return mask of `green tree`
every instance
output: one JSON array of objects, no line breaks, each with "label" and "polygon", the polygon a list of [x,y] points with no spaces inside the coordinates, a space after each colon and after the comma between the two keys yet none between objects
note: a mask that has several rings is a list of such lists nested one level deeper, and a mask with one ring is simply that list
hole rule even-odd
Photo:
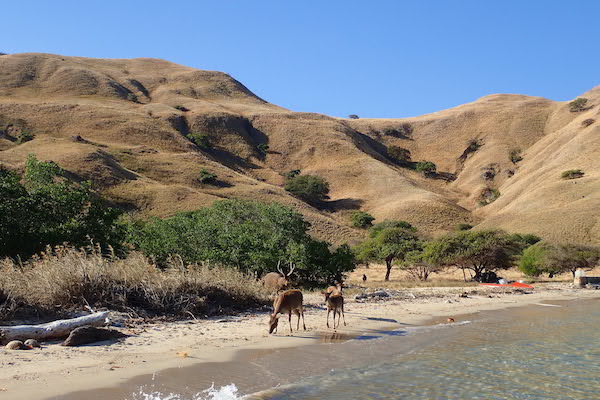
[{"label": "green tree", "polygon": [[373,216],[365,212],[361,211],[355,211],[350,215],[352,226],[359,228],[367,228],[372,226],[372,222],[376,219]]},{"label": "green tree", "polygon": [[[412,230],[396,227],[377,229],[371,232],[371,237],[356,247],[355,252],[357,259],[363,262],[370,261],[374,261],[378,262],[385,261],[386,265],[386,271],[385,280],[389,281],[392,266],[395,261],[403,261],[406,254],[420,248],[420,243],[418,235]],[[376,224],[372,229],[378,226]]]},{"label": "green tree", "polygon": [[200,183],[205,184],[215,184],[217,181],[217,175],[213,173],[212,173],[205,169],[201,169],[199,173],[198,179]]},{"label": "green tree", "polygon": [[600,260],[600,247],[572,244],[554,244],[545,242],[541,242],[526,249],[523,253],[519,265],[520,270],[526,274],[532,276],[537,276],[543,273],[547,273],[551,276],[569,272],[574,276],[577,269],[590,270],[597,266]]},{"label": "green tree", "polygon": [[412,225],[408,221],[397,220],[385,220],[372,226],[369,230],[369,236],[374,237],[378,235],[382,230],[390,228],[398,228],[407,230],[412,232],[416,232],[418,230]]},{"label": "green tree", "polygon": [[89,181],[77,184],[65,179],[63,170],[56,164],[49,162],[40,162],[31,154],[27,159],[23,181],[13,172],[0,169],[0,256],[18,256],[27,257],[42,250],[48,245],[53,246],[65,243],[75,246],[89,245],[90,240],[103,245],[110,245],[117,248],[121,247],[125,233],[123,225],[118,221],[122,211],[107,206],[92,190]]},{"label": "green tree", "polygon": [[579,112],[583,111],[587,109],[588,99],[586,98],[577,98],[569,103],[569,108],[571,112]]},{"label": "green tree", "polygon": [[440,263],[448,265],[456,265],[464,271],[469,269],[473,274],[472,280],[482,281],[485,274],[502,269],[507,269],[513,266],[516,260],[516,255],[520,253],[522,247],[502,231],[465,231],[459,233],[447,235],[432,241],[430,251],[430,257]]},{"label": "green tree", "polygon": [[399,163],[410,163],[411,161],[411,154],[409,150],[398,146],[390,146],[387,150],[389,156]]},{"label": "green tree", "polygon": [[435,164],[433,162],[429,161],[421,161],[416,163],[415,168],[416,171],[421,172],[426,176],[429,176],[436,173],[437,168]]},{"label": "green tree", "polygon": [[326,199],[329,192],[329,185],[327,181],[321,177],[313,175],[299,175],[292,178],[288,179],[285,185],[285,190],[306,201],[315,203]]},{"label": "green tree", "polygon": [[195,144],[202,149],[207,150],[213,147],[210,138],[211,137],[207,134],[199,133],[191,133],[187,135],[187,138]]},{"label": "green tree", "polygon": [[153,218],[147,221],[132,224],[129,235],[129,241],[147,255],[153,257],[158,263],[163,263],[172,255],[178,254],[186,262],[193,263],[208,261],[234,267],[246,272],[252,272],[258,275],[274,271],[279,261],[294,263],[297,267],[295,272],[300,279],[323,281],[334,275],[354,269],[354,261],[336,264],[333,259],[342,259],[341,253],[330,252],[328,243],[315,240],[308,235],[309,224],[301,215],[290,208],[276,203],[263,203],[245,200],[230,199],[217,201],[212,206],[191,212],[180,213],[165,219]]}]

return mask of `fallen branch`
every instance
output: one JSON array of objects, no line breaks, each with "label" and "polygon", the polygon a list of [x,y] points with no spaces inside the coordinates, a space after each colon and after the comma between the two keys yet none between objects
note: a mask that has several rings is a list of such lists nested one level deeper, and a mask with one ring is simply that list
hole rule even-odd
[{"label": "fallen branch", "polygon": [[73,329],[83,326],[100,326],[105,325],[108,320],[108,311],[105,311],[66,320],[60,320],[38,325],[0,326],[0,341],[5,342],[16,340],[22,340],[31,339],[42,340],[67,337]]}]

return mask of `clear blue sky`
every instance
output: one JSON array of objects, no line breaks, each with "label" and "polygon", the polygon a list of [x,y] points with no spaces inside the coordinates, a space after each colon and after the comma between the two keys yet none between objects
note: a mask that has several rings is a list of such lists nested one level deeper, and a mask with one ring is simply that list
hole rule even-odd
[{"label": "clear blue sky", "polygon": [[317,112],[339,116],[355,113],[363,117],[405,117],[431,112],[461,104],[490,93],[515,93],[541,96],[557,100],[571,99],[600,83],[600,1],[474,0],[419,1],[287,0],[137,1],[126,0],[80,1],[30,1],[2,1],[2,34],[0,38],[0,52],[43,52],[105,58],[157,57],[193,67],[227,72],[266,100],[293,110]]}]

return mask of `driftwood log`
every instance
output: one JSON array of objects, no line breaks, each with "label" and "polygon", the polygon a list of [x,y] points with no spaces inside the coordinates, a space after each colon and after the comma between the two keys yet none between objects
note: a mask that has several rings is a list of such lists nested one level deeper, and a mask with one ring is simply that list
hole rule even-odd
[{"label": "driftwood log", "polygon": [[41,340],[66,337],[75,329],[82,326],[101,326],[105,325],[108,319],[108,311],[103,311],[71,319],[64,320],[60,320],[38,325],[1,326],[0,327],[0,341],[7,342],[14,340],[21,340],[32,339]]}]

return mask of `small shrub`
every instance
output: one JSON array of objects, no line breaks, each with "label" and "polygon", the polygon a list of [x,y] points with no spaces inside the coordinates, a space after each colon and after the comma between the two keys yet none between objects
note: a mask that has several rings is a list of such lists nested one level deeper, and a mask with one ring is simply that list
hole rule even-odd
[{"label": "small shrub", "polygon": [[302,199],[309,202],[316,202],[325,200],[329,191],[329,185],[327,181],[321,177],[312,175],[299,175],[287,180],[285,186],[285,190]]},{"label": "small shrub", "polygon": [[359,116],[355,114],[351,114],[347,116],[349,117],[347,118],[352,119],[359,119]]},{"label": "small shrub", "polygon": [[586,120],[582,121],[581,126],[585,128],[593,124],[595,121],[595,120],[590,118],[588,119],[584,119]]},{"label": "small shrub", "polygon": [[568,170],[561,173],[561,178],[564,179],[575,179],[583,177],[585,173],[581,170],[580,169],[577,169],[573,170]]},{"label": "small shrub", "polygon": [[401,138],[405,138],[410,137],[413,132],[413,128],[411,124],[409,123],[402,123],[399,128],[385,128],[382,132],[383,134],[387,136],[391,136]]},{"label": "small shrub", "polygon": [[187,138],[195,144],[202,149],[208,149],[212,148],[212,143],[211,143],[209,135],[201,133],[191,133],[187,135]]},{"label": "small shrub", "polygon": [[131,92],[127,94],[127,100],[132,102],[137,103],[138,101],[138,100],[137,96],[133,93],[132,94]]},{"label": "small shrub", "polygon": [[411,161],[411,154],[409,150],[398,146],[390,146],[387,150],[389,156],[395,160],[396,161],[402,163],[407,163]]},{"label": "small shrub", "polygon": [[215,184],[217,181],[217,175],[214,174],[210,172],[205,169],[201,169],[199,173],[198,179],[200,183],[205,184]]},{"label": "small shrub", "polygon": [[190,110],[184,106],[180,105],[176,105],[175,107],[174,105],[174,108],[180,111],[184,112],[188,112]]},{"label": "small shrub", "polygon": [[351,222],[353,227],[366,229],[372,226],[372,222],[376,219],[371,215],[362,211],[354,211],[351,215]]},{"label": "small shrub", "polygon": [[426,176],[430,175],[435,174],[435,173],[437,169],[436,165],[434,163],[430,161],[420,161],[416,163],[415,168],[416,171],[421,172]]},{"label": "small shrub", "polygon": [[586,98],[577,98],[569,103],[569,110],[572,112],[579,112],[583,111],[587,109],[588,99]]},{"label": "small shrub", "polygon": [[291,170],[284,174],[284,175],[286,179],[291,179],[299,175],[300,175],[301,171],[302,170],[296,169],[295,170]]},{"label": "small shrub", "polygon": [[472,229],[473,227],[473,225],[466,223],[460,223],[455,226],[455,231],[467,231]]},{"label": "small shrub", "polygon": [[260,154],[264,156],[265,155],[266,155],[269,149],[269,145],[264,143],[260,143],[262,144],[257,145],[257,149]]},{"label": "small shrub", "polygon": [[472,153],[476,151],[481,148],[483,144],[480,140],[476,139],[472,139],[467,142],[467,148],[465,151],[465,152]]},{"label": "small shrub", "polygon": [[492,203],[500,197],[500,193],[498,189],[488,188],[484,188],[481,192],[479,196],[479,205],[481,206],[485,206]]},{"label": "small shrub", "polygon": [[516,164],[524,159],[523,158],[521,155],[521,150],[519,149],[511,149],[509,153],[509,158],[512,163],[515,164]]},{"label": "small shrub", "polygon": [[35,136],[27,131],[22,131],[17,135],[17,139],[16,143],[19,144],[20,144],[33,140]]}]

